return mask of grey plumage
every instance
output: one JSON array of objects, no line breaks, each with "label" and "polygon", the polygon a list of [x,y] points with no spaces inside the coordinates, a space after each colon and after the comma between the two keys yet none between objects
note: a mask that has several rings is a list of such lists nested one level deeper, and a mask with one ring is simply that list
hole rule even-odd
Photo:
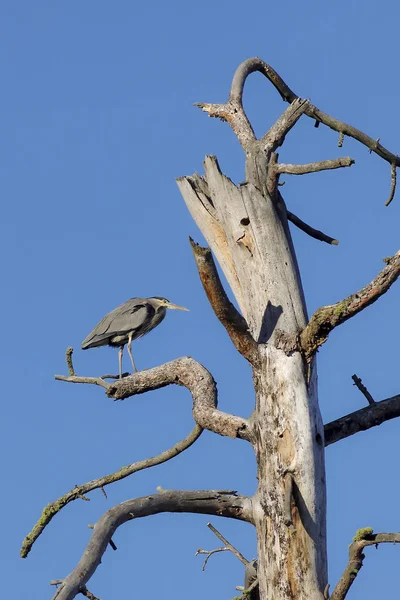
[{"label": "grey plumage", "polygon": [[123,347],[128,343],[128,350],[134,371],[137,370],[132,356],[131,347],[132,340],[137,339],[147,333],[159,324],[164,319],[167,308],[183,310],[187,311],[188,309],[171,303],[163,297],[153,297],[149,298],[133,298],[122,304],[106,315],[82,342],[82,350],[108,345],[120,348],[119,355],[119,375],[122,376],[122,359]]}]

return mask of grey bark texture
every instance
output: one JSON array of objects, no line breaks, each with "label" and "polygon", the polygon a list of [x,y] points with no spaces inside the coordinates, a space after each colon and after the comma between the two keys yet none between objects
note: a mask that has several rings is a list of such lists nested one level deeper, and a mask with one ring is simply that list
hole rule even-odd
[{"label": "grey bark texture", "polygon": [[[289,230],[280,210],[266,192],[262,192],[252,181],[238,187],[222,174],[215,158],[207,157],[205,161],[205,175],[199,184],[199,176],[183,178],[178,183],[191,214],[219,260],[227,278],[232,284],[234,294],[248,325],[249,331],[258,345],[258,361],[253,367],[256,396],[256,408],[253,418],[254,445],[258,466],[258,489],[254,502],[254,517],[257,528],[260,596],[265,599],[280,598],[321,598],[326,582],[325,486],[323,428],[317,401],[314,368],[306,369],[301,352],[296,351],[288,355],[276,346],[277,332],[297,337],[307,324],[306,308]],[[292,506],[293,529],[288,528],[285,518],[285,474],[288,470],[293,475],[294,491]],[[223,237],[214,238],[215,230],[222,230]],[[212,218],[207,205],[213,206]],[[207,226],[211,218],[214,223],[212,227]]]}]

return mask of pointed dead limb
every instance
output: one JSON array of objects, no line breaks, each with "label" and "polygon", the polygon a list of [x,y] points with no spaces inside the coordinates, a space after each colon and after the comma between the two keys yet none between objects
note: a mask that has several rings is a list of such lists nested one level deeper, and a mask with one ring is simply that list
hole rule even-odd
[{"label": "pointed dead limb", "polygon": [[367,527],[357,531],[349,548],[349,561],[343,574],[330,597],[330,600],[344,600],[350,588],[362,567],[365,556],[363,553],[365,547],[373,545],[377,546],[381,543],[400,543],[400,533],[382,533],[374,534],[372,528]]},{"label": "pointed dead limb", "polygon": [[287,219],[297,227],[311,237],[320,241],[333,245],[338,245],[340,241],[323,233],[323,232],[312,227],[303,221],[298,217],[291,212],[287,210]]},{"label": "pointed dead limb", "polygon": [[333,305],[325,306],[318,309],[313,315],[305,328],[300,335],[300,341],[301,347],[307,360],[310,361],[319,347],[326,341],[330,332],[339,325],[352,317],[373,303],[388,290],[400,275],[400,250],[392,257],[384,260],[388,264],[377,276],[373,281],[360,290],[341,301]]},{"label": "pointed dead limb", "polygon": [[247,322],[230,301],[222,285],[211,251],[208,247],[202,247],[189,238],[199,275],[204,289],[215,314],[226,330],[237,350],[252,364],[258,360],[258,351],[257,344],[249,332]]},{"label": "pointed dead limb", "polygon": [[397,177],[397,173],[396,169],[398,165],[394,161],[391,166],[391,188],[389,197],[385,204],[385,206],[389,206],[393,199],[395,194],[396,189]]},{"label": "pointed dead limb", "polygon": [[365,397],[370,405],[376,404],[372,396],[369,392],[365,385],[363,384],[361,379],[355,374],[353,374],[352,377],[354,384],[361,392]]},{"label": "pointed dead limb", "polygon": [[300,175],[323,171],[326,170],[332,170],[352,166],[355,162],[355,160],[349,157],[341,157],[343,158],[332,159],[305,164],[288,164],[280,163],[276,165],[276,171],[280,174],[284,173],[294,175]]},{"label": "pointed dead limb", "polygon": [[100,377],[90,377],[74,376],[70,376],[54,375],[55,380],[74,383],[87,384],[97,385],[106,389],[111,385],[106,382]]},{"label": "pointed dead limb", "polygon": [[327,424],[324,427],[325,446],[327,446],[357,433],[380,425],[386,421],[400,417],[400,394],[381,401],[377,402],[357,411],[351,413]]},{"label": "pointed dead limb", "polygon": [[224,545],[228,550],[229,550],[246,566],[249,562],[240,552],[209,522],[207,525],[208,527]]}]

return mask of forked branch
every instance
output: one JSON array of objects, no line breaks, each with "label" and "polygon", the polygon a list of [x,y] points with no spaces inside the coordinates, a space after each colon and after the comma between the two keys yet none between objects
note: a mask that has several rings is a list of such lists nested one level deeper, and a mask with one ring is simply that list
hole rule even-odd
[{"label": "forked branch", "polygon": [[352,584],[363,566],[363,562],[365,557],[363,551],[365,547],[373,545],[377,547],[381,543],[391,543],[393,544],[400,543],[400,533],[382,533],[374,534],[372,528],[368,527],[363,529],[358,530],[349,549],[349,561],[343,574],[330,597],[330,600],[344,600]]},{"label": "forked branch", "polygon": [[208,528],[220,539],[225,546],[211,550],[207,550],[200,548],[197,550],[195,556],[202,555],[207,555],[203,563],[202,571],[204,571],[209,560],[211,556],[217,553],[228,551],[232,552],[246,567],[249,562],[240,552],[237,548],[236,548],[227,540],[222,535],[211,523],[207,523]]},{"label": "forked branch", "polygon": [[317,350],[327,339],[330,332],[339,325],[352,317],[374,302],[387,291],[400,275],[400,250],[392,257],[385,259],[387,265],[377,276],[373,281],[363,288],[340,302],[333,305],[325,306],[318,309],[311,318],[308,324],[300,335],[300,341],[301,347],[307,360],[310,361]]},{"label": "forked branch", "polygon": [[106,512],[96,524],[89,542],[80,560],[75,568],[62,582],[52,600],[73,600],[84,588],[97,569],[109,542],[118,528],[125,523],[132,520],[166,512],[175,513],[192,513],[216,515],[245,521],[253,523],[250,499],[230,491],[216,491],[212,490],[200,491],[191,491],[167,490],[154,495],[129,500],[115,506]]},{"label": "forked branch", "polygon": [[237,350],[253,365],[258,359],[258,351],[257,344],[249,332],[247,322],[230,301],[222,285],[211,251],[208,247],[202,247],[195,243],[190,237],[190,241],[196,264],[203,287],[216,316],[225,328]]},{"label": "forked branch", "polygon": [[26,558],[35,542],[56,514],[69,503],[77,499],[82,499],[86,493],[90,492],[96,489],[101,489],[110,484],[125,478],[137,472],[163,463],[173,458],[191,446],[199,437],[203,430],[199,425],[196,425],[192,432],[184,439],[180,441],[170,448],[153,457],[138,461],[123,467],[117,471],[108,475],[93,480],[75,487],[62,496],[47,505],[43,510],[41,517],[30,532],[23,541],[20,554],[22,558]]},{"label": "forked branch", "polygon": [[[243,108],[243,90],[246,79],[251,73],[260,72],[270,81],[279,93],[283,100],[294,106],[296,101],[303,102],[289,87],[275,70],[264,61],[256,57],[244,61],[236,70],[232,83],[228,102],[221,104],[213,104],[197,103],[196,105],[209,114],[210,117],[217,117],[229,123],[245,151],[249,151],[257,141],[251,124]],[[303,112],[317,123],[321,123],[339,133],[339,147],[343,144],[344,136],[351,137],[388,162],[391,166],[391,190],[386,206],[390,204],[394,196],[396,184],[396,170],[400,165],[400,157],[392,153],[379,143],[379,139],[374,139],[358,129],[327,114],[320,110],[314,105],[307,101],[302,107]],[[267,151],[283,142],[285,132],[280,137],[281,141],[275,145],[263,144]],[[264,141],[268,140],[268,136],[272,129],[264,137]]]},{"label": "forked branch", "polygon": [[[245,60],[237,69],[232,82],[230,98],[241,104],[245,80],[252,72],[260,72],[272,83],[279,93],[284,101],[291,103],[298,97],[289,87],[274,69],[264,61],[257,57]],[[310,103],[304,113],[311,118],[327,126],[338,133],[351,137],[388,162],[392,165],[400,166],[400,158],[381,145],[378,140],[372,138],[356,128],[329,115],[321,111],[315,106]]]},{"label": "forked branch", "polygon": [[349,414],[329,423],[324,426],[325,438],[325,446],[327,446],[357,433],[379,425],[389,420],[400,417],[400,395],[397,395],[372,404],[364,408]]}]

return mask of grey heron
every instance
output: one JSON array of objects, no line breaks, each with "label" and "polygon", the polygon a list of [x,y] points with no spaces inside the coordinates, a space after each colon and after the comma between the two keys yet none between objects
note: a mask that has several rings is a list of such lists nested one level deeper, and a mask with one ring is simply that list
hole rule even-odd
[{"label": "grey heron", "polygon": [[161,323],[165,316],[167,308],[188,311],[188,309],[174,304],[162,297],[151,297],[149,298],[133,298],[122,304],[106,315],[89,334],[82,343],[82,350],[98,347],[107,346],[119,347],[119,377],[122,378],[122,360],[123,350],[126,343],[134,372],[138,372],[132,354],[131,345],[133,340],[143,336]]}]

